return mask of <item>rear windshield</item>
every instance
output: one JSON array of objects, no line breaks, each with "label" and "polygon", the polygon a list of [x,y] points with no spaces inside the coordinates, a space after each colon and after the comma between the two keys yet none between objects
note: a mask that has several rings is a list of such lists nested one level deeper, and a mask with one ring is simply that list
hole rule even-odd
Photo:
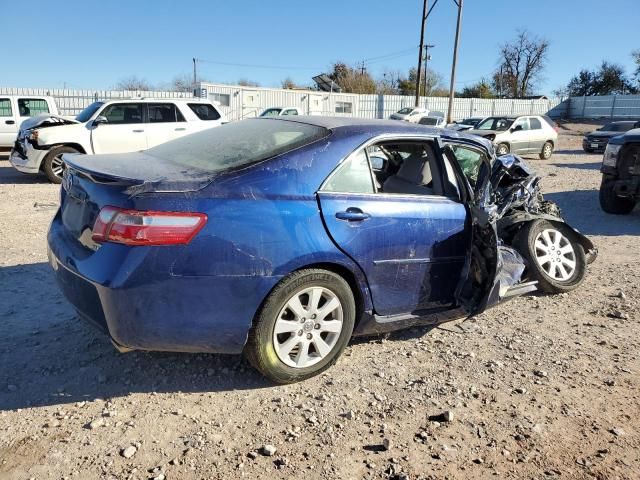
[{"label": "rear windshield", "polygon": [[296,122],[267,119],[249,119],[224,125],[180,138],[157,146],[146,151],[150,155],[187,167],[209,172],[218,172],[248,165],[295,149],[329,135],[329,131],[321,127]]},{"label": "rear windshield", "polygon": [[216,120],[220,119],[220,115],[216,109],[212,105],[204,103],[189,103],[188,105],[191,110],[197,115],[199,119],[207,121],[212,120]]}]

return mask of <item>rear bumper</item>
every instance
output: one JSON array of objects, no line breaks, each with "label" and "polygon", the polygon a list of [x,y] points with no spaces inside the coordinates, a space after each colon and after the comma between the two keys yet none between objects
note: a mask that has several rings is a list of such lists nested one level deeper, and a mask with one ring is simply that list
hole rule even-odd
[{"label": "rear bumper", "polygon": [[14,146],[11,152],[9,159],[12,166],[22,173],[26,173],[35,174],[39,173],[41,164],[48,151],[35,149],[30,143],[25,141],[19,145]]},{"label": "rear bumper", "polygon": [[48,257],[61,289],[67,300],[79,311],[79,316],[105,331],[118,346],[128,349],[192,352],[210,352],[236,354],[242,351],[254,316],[264,298],[280,277],[253,276],[174,276],[157,261],[158,248],[173,248],[166,247],[133,247],[106,243],[95,253],[80,244],[63,228],[59,212],[51,225],[48,235]]}]

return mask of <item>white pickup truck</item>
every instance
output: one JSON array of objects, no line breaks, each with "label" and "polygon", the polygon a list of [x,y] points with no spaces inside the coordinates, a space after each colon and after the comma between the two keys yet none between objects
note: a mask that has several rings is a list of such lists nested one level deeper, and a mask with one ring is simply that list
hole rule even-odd
[{"label": "white pickup truck", "polygon": [[53,98],[46,96],[10,95],[0,94],[0,152],[8,152],[13,146],[18,133],[19,127],[23,121],[37,115],[44,114],[48,114],[59,115],[58,109]]},{"label": "white pickup truck", "polygon": [[96,154],[119,153],[141,151],[188,134],[221,125],[227,121],[211,102],[194,98],[182,99],[126,99],[94,102],[77,115],[74,120],[55,115],[45,114],[30,118],[22,123],[10,157],[11,164],[20,172],[35,174],[43,172],[52,183],[60,183],[65,166],[62,158],[63,154],[76,153]]}]

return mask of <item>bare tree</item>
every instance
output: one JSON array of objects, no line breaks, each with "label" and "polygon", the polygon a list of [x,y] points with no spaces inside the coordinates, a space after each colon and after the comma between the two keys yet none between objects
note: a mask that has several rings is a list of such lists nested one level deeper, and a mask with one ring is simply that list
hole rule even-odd
[{"label": "bare tree", "polygon": [[369,94],[376,93],[376,83],[369,73],[364,68],[358,69],[350,67],[343,62],[336,62],[333,66],[329,77],[340,86],[345,93]]},{"label": "bare tree", "polygon": [[500,49],[499,67],[494,76],[494,85],[497,91],[504,96],[509,96],[513,98],[523,97],[530,94],[545,67],[549,45],[549,41],[537,37],[525,30],[521,30],[515,39],[502,45]]},{"label": "bare tree", "polygon": [[[188,74],[182,74],[174,77],[170,84],[169,89],[173,91],[186,92],[191,92],[194,87],[193,81],[193,77]],[[199,81],[203,81],[202,79]]]},{"label": "bare tree", "polygon": [[284,89],[295,89],[298,87],[297,86],[294,81],[290,77],[286,77],[285,79],[281,81],[281,88]]},{"label": "bare tree", "polygon": [[258,87],[260,86],[259,82],[254,81],[244,78],[240,79],[237,83],[239,86],[252,87]]},{"label": "bare tree", "polygon": [[120,90],[143,91],[149,91],[154,89],[149,82],[145,79],[139,78],[133,74],[132,76],[126,77],[118,81],[113,89]]}]

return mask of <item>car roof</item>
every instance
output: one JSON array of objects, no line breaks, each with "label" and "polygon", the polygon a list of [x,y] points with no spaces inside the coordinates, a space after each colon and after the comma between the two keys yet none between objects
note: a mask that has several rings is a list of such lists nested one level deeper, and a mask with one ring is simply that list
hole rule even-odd
[{"label": "car roof", "polygon": [[481,137],[454,130],[438,128],[434,128],[416,123],[403,122],[395,120],[377,119],[368,119],[349,117],[307,116],[302,115],[293,117],[259,117],[254,120],[263,121],[286,121],[295,122],[322,127],[334,131],[338,130],[349,131],[366,131],[372,137],[386,134],[409,135],[418,135],[423,136],[457,138],[469,140],[482,145],[490,151],[491,142]]},{"label": "car roof", "polygon": [[102,100],[103,104],[118,103],[157,103],[168,102],[199,103],[204,103],[209,104],[213,103],[206,99],[196,97],[188,98],[161,98],[143,97],[138,98],[126,98],[112,99]]}]

